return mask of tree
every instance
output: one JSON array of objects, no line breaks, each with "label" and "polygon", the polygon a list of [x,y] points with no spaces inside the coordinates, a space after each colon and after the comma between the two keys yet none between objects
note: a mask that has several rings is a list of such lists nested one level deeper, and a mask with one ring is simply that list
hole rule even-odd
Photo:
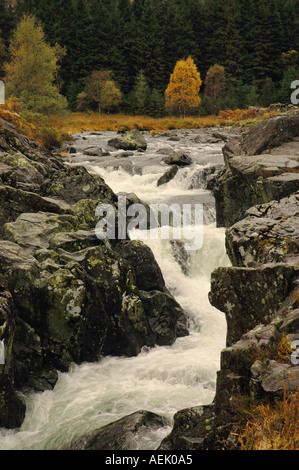
[{"label": "tree", "polygon": [[149,95],[150,94],[150,90],[147,82],[145,77],[143,73],[143,71],[140,71],[138,75],[136,80],[136,84],[134,89],[135,101],[135,108],[137,113],[140,114],[146,114]]},{"label": "tree", "polygon": [[90,75],[86,78],[85,93],[87,98],[97,103],[98,107],[99,115],[104,110],[110,111],[114,107],[120,104],[122,97],[121,92],[112,78],[112,72],[108,70],[101,71],[95,71]]},{"label": "tree", "polygon": [[225,70],[223,66],[216,64],[210,68],[207,73],[205,81],[205,93],[209,96],[220,100],[223,96],[225,91]]},{"label": "tree", "polygon": [[198,108],[200,103],[199,93],[202,82],[200,75],[192,58],[190,57],[186,60],[181,60],[177,62],[170,79],[169,84],[165,92],[166,102],[166,109],[171,112],[179,113],[185,116],[187,112],[193,112],[199,109]]},{"label": "tree", "polygon": [[49,46],[45,41],[44,34],[42,27],[37,24],[35,17],[31,15],[27,15],[20,21],[14,34],[9,48],[10,62],[5,64],[7,93],[19,98],[25,109],[43,114],[57,113],[66,109],[67,105],[66,99],[60,95],[55,81],[59,67],[58,62],[63,53],[62,49],[57,45],[54,47]]},{"label": "tree", "polygon": [[299,69],[295,67],[288,67],[284,72],[283,77],[281,83],[280,89],[278,93],[278,98],[279,102],[286,104],[290,104],[291,102],[291,94],[293,91],[291,87],[292,82],[298,79],[299,73]]},{"label": "tree", "polygon": [[3,40],[1,33],[1,29],[0,31],[0,80],[3,76],[3,72],[4,72],[3,68],[6,56],[6,49],[4,39]]},{"label": "tree", "polygon": [[147,114],[154,117],[158,117],[163,115],[164,113],[165,102],[163,97],[159,92],[157,89],[153,89],[150,93],[148,100],[148,105]]},{"label": "tree", "polygon": [[271,78],[267,77],[264,82],[261,92],[260,98],[261,106],[266,107],[275,102],[276,98],[276,93],[275,86]]}]

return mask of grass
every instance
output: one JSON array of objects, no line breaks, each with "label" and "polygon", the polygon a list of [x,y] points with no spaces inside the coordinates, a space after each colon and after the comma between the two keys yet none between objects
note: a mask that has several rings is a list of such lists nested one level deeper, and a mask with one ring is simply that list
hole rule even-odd
[{"label": "grass", "polygon": [[212,127],[218,127],[222,125],[246,125],[253,120],[257,122],[264,119],[275,113],[273,112],[263,112],[255,110],[239,110],[232,112],[235,114],[226,114],[215,116],[196,117],[192,116],[182,118],[171,116],[160,118],[156,118],[145,116],[131,116],[120,114],[111,114],[99,115],[96,113],[72,113],[67,116],[62,118],[53,116],[49,121],[53,127],[71,134],[86,131],[113,131],[137,129],[150,131],[154,134],[173,129],[198,129]]},{"label": "grass", "polygon": [[20,104],[16,98],[10,98],[4,106],[0,106],[0,117],[13,123],[20,131],[36,140],[43,145],[50,149],[59,147],[64,142],[70,139],[71,134],[87,131],[113,131],[138,129],[151,132],[153,136],[168,130],[177,129],[198,129],[223,126],[247,126],[255,124],[278,112],[255,108],[247,110],[222,111],[216,116],[209,116],[199,117],[195,116],[181,117],[170,116],[159,118],[144,116],[132,116],[121,114],[100,114],[93,112],[79,113],[81,112],[69,113],[60,116],[54,115],[47,117],[25,112],[22,112]]},{"label": "grass", "polygon": [[287,396],[287,390],[285,385],[283,400],[272,404],[253,406],[247,410],[243,410],[246,418],[246,425],[237,429],[233,435],[237,437],[238,447],[241,450],[299,450],[299,410],[299,389],[297,392]]}]

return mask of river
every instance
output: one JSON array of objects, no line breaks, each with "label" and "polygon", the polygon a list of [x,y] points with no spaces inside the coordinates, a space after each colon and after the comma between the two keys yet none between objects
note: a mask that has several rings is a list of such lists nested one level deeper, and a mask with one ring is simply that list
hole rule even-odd
[{"label": "river", "polygon": [[[226,326],[224,315],[211,306],[208,300],[211,272],[219,266],[229,266],[229,261],[225,252],[224,229],[216,228],[214,200],[211,193],[201,187],[201,171],[213,164],[223,163],[222,142],[199,142],[196,138],[200,132],[204,137],[204,131],[176,131],[167,135],[155,136],[146,133],[148,148],[145,153],[136,152],[130,157],[118,157],[119,152],[113,152],[109,157],[87,157],[82,153],[85,148],[94,146],[106,148],[108,140],[116,134],[111,132],[75,134],[77,153],[66,157],[66,163],[72,165],[83,165],[92,173],[101,175],[116,194],[121,192],[134,193],[143,201],[149,203],[204,203],[203,247],[196,251],[189,251],[187,271],[183,272],[168,240],[144,240],[151,248],[162,271],[168,288],[189,316],[189,336],[177,339],[173,346],[146,348],[136,357],[128,358],[105,357],[99,363],[72,365],[68,373],[59,373],[59,378],[54,390],[26,395],[27,410],[24,422],[19,431],[0,430],[0,449],[19,449],[33,450],[60,449],[68,445],[72,438],[100,427],[138,410],[148,410],[165,416],[170,424],[153,433],[142,429],[130,444],[132,449],[156,449],[163,438],[170,432],[174,414],[179,410],[188,407],[211,403],[215,395],[216,373],[220,365],[220,351],[225,346]],[[192,156],[193,164],[179,170],[174,179],[165,185],[157,187],[157,181],[168,168],[161,160],[163,155],[156,152],[163,148],[182,150]]]}]

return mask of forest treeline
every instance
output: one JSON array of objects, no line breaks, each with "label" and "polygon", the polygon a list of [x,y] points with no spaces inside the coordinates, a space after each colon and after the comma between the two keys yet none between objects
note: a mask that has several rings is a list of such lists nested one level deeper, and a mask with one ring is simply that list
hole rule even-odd
[{"label": "forest treeline", "polygon": [[[252,105],[265,106],[277,101],[289,103],[291,81],[298,79],[298,59],[299,43],[298,18],[299,0],[98,0],[21,0],[13,2],[13,6],[9,6],[5,0],[0,0],[0,76],[4,76],[4,63],[10,60],[10,40],[17,25],[24,14],[33,14],[42,26],[46,40],[52,46],[59,44],[65,53],[61,55],[60,66],[56,79],[60,91],[67,99],[71,109],[76,110],[85,87],[87,77],[96,71],[110,71],[122,94],[122,99],[117,109],[129,113],[150,111],[153,115],[163,113],[165,92],[177,61],[192,57],[202,80],[200,113],[205,114],[223,109],[245,108]],[[214,110],[205,94],[205,78],[209,69],[216,64],[223,66],[225,73],[225,92]],[[136,109],[136,85],[142,81],[148,99],[143,102],[146,109]]]}]

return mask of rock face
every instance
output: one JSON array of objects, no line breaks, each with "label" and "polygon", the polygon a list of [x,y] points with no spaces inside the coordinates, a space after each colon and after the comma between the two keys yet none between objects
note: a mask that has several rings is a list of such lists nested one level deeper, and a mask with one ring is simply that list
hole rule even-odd
[{"label": "rock face", "polygon": [[299,133],[299,114],[291,116],[281,116],[264,122],[252,128],[241,137],[235,138],[224,147],[227,171],[216,184],[217,217],[218,225],[226,225],[226,248],[233,267],[218,269],[212,273],[210,297],[210,303],[225,313],[227,324],[227,344],[221,355],[221,367],[217,376],[216,394],[213,404],[180,411],[175,415],[173,431],[161,444],[160,448],[169,450],[238,449],[237,430],[240,423],[240,409],[246,409],[251,405],[270,404],[297,391],[299,386],[298,354],[292,353],[291,342],[299,339],[299,201],[298,181],[299,139],[288,142]]},{"label": "rock face", "polygon": [[4,365],[0,365],[0,427],[19,427],[23,421],[25,407],[18,391],[24,389],[41,391],[54,386],[57,379],[57,370],[67,371],[71,362],[96,361],[103,355],[123,355],[132,356],[138,354],[145,345],[151,347],[157,344],[172,344],[177,337],[188,334],[185,314],[166,288],[162,274],[150,249],[144,243],[126,240],[99,240],[94,233],[98,219],[94,214],[99,203],[107,203],[116,207],[117,197],[100,177],[90,175],[83,167],[71,168],[64,166],[60,158],[48,152],[33,141],[18,133],[14,127],[1,120],[0,140],[0,340],[4,340],[6,361]]},{"label": "rock face", "polygon": [[147,144],[145,139],[141,133],[141,132],[136,129],[136,130],[126,132],[122,135],[109,140],[108,144],[112,147],[117,148],[115,149],[132,150],[138,150],[136,149],[146,150],[147,148]]},{"label": "rock face", "polygon": [[138,432],[143,431],[154,431],[167,425],[166,421],[163,417],[147,411],[138,411],[106,426],[73,440],[68,450],[109,450],[113,451],[118,450],[136,450],[138,447]]},{"label": "rock face", "polygon": [[272,118],[261,123],[245,132],[242,136],[234,138],[223,148],[223,152],[227,171],[218,182],[214,192],[217,211],[217,225],[228,227],[245,217],[246,210],[255,205],[267,203],[273,200],[279,200],[297,191],[299,187],[298,177],[299,167],[299,113],[292,116],[281,116]]}]

